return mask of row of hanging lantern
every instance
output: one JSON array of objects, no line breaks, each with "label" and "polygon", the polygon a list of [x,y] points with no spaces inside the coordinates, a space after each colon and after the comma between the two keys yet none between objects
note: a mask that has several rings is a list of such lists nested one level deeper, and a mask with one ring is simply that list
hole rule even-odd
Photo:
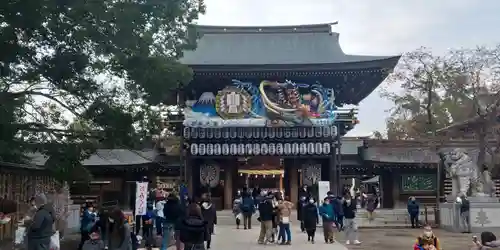
[{"label": "row of hanging lantern", "polygon": [[[244,174],[246,175],[249,177],[259,178],[263,178],[265,179],[268,175],[271,178],[280,178],[278,177],[284,178],[284,174],[278,175],[274,174],[270,175],[265,174]],[[240,177],[241,176],[245,175],[242,173],[240,173]]]},{"label": "row of hanging lantern", "polygon": [[331,146],[329,142],[320,143],[322,142],[314,143],[274,143],[236,144],[208,144],[200,143],[198,144],[194,143],[190,145],[190,151],[191,155],[264,155],[321,155],[330,154],[331,150]]},{"label": "row of hanging lantern", "polygon": [[244,138],[249,139],[254,138],[258,139],[271,138],[269,139],[278,138],[322,138],[336,136],[337,132],[337,127],[324,126],[326,127],[249,127],[211,128],[185,127],[183,133],[184,138],[189,139],[205,139],[220,138],[229,139],[227,138],[236,139],[242,139]]}]

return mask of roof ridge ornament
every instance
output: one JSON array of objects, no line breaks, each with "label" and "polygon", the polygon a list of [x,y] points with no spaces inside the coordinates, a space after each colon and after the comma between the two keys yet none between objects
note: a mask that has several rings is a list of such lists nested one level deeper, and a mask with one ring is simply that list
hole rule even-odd
[{"label": "roof ridge ornament", "polygon": [[334,22],[328,23],[315,24],[295,25],[271,26],[223,26],[201,25],[195,25],[196,30],[201,34],[217,34],[226,33],[233,34],[256,33],[332,33],[332,26],[338,24],[338,20]]}]

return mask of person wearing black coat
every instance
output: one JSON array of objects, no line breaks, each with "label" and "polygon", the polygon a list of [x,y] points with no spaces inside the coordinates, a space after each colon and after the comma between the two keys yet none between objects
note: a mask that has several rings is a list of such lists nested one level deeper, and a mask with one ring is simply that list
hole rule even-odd
[{"label": "person wearing black coat", "polygon": [[[184,207],[182,206],[178,197],[174,194],[170,194],[168,197],[163,209],[164,217],[164,221],[162,239],[162,249],[166,249],[169,245],[168,241],[170,238],[172,230],[175,230],[176,234],[176,238],[178,238],[178,228],[176,228],[177,222],[184,217],[185,213]],[[180,241],[176,241],[176,246],[177,250],[181,249]]]},{"label": "person wearing black coat", "polygon": [[265,197],[258,207],[259,211],[259,220],[261,224],[260,235],[259,233],[258,242],[260,244],[264,244],[267,242],[272,242],[272,224],[274,209],[272,202],[272,197]]},{"label": "person wearing black coat", "polygon": [[211,243],[211,235],[214,234],[214,230],[215,226],[217,223],[217,218],[215,206],[213,204],[210,199],[205,199],[201,204],[201,210],[203,218],[206,223],[207,231],[207,236],[205,240],[206,240],[207,244],[207,249],[210,249]]},{"label": "person wearing black coat", "polygon": [[297,203],[297,220],[300,221],[300,227],[302,232],[305,232],[305,230],[302,216],[303,214],[302,209],[303,211],[304,206],[307,205],[307,200],[309,197],[302,196],[298,202]]},{"label": "person wearing black coat", "polygon": [[305,205],[302,209],[302,216],[304,224],[305,231],[307,232],[308,237],[308,241],[309,241],[314,244],[314,239],[316,230],[316,226],[319,222],[318,209],[315,201],[314,198],[310,198],[307,205]]},{"label": "person wearing black coat", "polygon": [[195,203],[188,204],[187,211],[188,211],[186,216],[178,222],[177,228],[179,229],[179,242],[182,242],[184,245],[184,249],[191,250],[205,250],[204,242],[207,236],[207,224],[202,215],[201,209],[199,205]]}]

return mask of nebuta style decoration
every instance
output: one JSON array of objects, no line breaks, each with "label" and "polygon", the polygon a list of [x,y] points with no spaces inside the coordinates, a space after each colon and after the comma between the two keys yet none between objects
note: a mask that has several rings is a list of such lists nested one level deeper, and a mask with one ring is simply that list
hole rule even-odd
[{"label": "nebuta style decoration", "polygon": [[[233,85],[224,88],[216,93],[208,92],[202,93],[198,100],[191,100],[186,102],[184,126],[189,127],[202,127],[206,128],[229,127],[254,127],[277,126],[332,126],[336,117],[336,111],[334,91],[325,88],[319,84],[310,85],[292,82],[263,81],[258,84],[233,80]],[[279,138],[290,135],[281,132],[273,135]],[[309,136],[323,132],[312,130]],[[241,135],[247,137],[254,136],[250,134]]]},{"label": "nebuta style decoration", "polygon": [[227,119],[239,119],[243,118],[250,112],[251,108],[251,96],[245,91],[233,86],[230,86],[218,92],[216,96],[216,100],[215,107],[217,112],[222,118]]},{"label": "nebuta style decoration", "polygon": [[220,178],[220,169],[218,165],[210,164],[205,164],[201,166],[200,167],[200,183],[203,185],[208,186],[213,188],[214,187],[218,185]]}]

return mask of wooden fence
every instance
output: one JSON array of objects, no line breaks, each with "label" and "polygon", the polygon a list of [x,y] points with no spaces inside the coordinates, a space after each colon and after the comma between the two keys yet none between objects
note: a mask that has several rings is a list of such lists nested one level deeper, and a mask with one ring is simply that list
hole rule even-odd
[{"label": "wooden fence", "polygon": [[31,197],[40,192],[47,193],[54,192],[57,183],[43,171],[37,168],[8,167],[0,166],[1,170],[0,175],[0,194],[2,195],[0,198],[0,212],[11,218],[10,222],[0,226],[0,244],[7,241],[13,241],[18,221],[23,218],[29,206],[28,202]]}]

